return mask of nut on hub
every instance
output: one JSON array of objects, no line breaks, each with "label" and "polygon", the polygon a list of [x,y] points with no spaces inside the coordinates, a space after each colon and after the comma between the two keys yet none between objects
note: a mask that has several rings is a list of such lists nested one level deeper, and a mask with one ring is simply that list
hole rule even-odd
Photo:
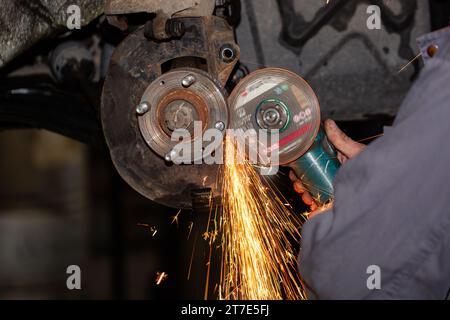
[{"label": "nut on hub", "polygon": [[263,129],[272,130],[278,130],[282,131],[289,125],[290,117],[289,109],[283,102],[276,99],[266,99],[261,102],[257,108],[256,117],[257,122],[259,127]]}]

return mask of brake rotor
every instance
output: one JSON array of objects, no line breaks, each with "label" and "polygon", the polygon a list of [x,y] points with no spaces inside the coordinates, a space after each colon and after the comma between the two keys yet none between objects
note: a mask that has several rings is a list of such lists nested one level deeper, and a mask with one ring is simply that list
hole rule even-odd
[{"label": "brake rotor", "polygon": [[[204,147],[208,144],[203,142],[202,136],[206,130],[214,128],[226,128],[228,124],[228,114],[227,105],[224,94],[218,85],[205,73],[199,70],[184,68],[169,72],[156,79],[146,90],[143,95],[137,111],[139,120],[139,128],[145,140],[151,149],[167,161],[174,161],[176,156],[171,154],[175,146],[181,142],[172,140],[172,134],[178,130],[185,130],[191,139],[184,142],[190,150],[194,150],[197,141]],[[202,154],[196,157],[196,153],[192,152],[191,164],[203,161]],[[199,128],[195,128],[196,123]]]},{"label": "brake rotor", "polygon": [[[220,198],[221,185],[217,178],[219,166],[202,164],[190,165],[175,165],[165,159],[173,144],[170,138],[172,131],[183,128],[192,133],[192,123],[196,120],[204,121],[202,131],[216,125],[220,128],[226,129],[228,119],[222,90],[239,58],[239,48],[235,43],[233,30],[223,18],[214,17],[203,17],[179,18],[185,26],[186,32],[183,37],[161,42],[150,41],[144,36],[143,27],[129,35],[115,50],[112,56],[102,93],[101,116],[103,130],[113,163],[122,178],[133,188],[147,198],[164,205],[177,208],[192,208],[193,198],[207,194],[215,200]],[[189,74],[195,75],[196,80],[192,85],[183,86],[183,79]],[[222,53],[224,45],[233,52],[233,59],[223,59]],[[177,69],[180,67],[190,67],[196,69]]]}]

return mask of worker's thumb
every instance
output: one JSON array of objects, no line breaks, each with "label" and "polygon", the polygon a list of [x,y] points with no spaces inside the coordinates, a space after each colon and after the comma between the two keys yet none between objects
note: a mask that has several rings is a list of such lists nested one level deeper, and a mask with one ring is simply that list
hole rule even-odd
[{"label": "worker's thumb", "polygon": [[354,157],[360,153],[364,149],[364,145],[353,140],[349,137],[342,131],[339,128],[333,120],[326,120],[324,124],[325,129],[327,136],[329,140],[335,147],[339,151],[348,158],[350,159]]}]

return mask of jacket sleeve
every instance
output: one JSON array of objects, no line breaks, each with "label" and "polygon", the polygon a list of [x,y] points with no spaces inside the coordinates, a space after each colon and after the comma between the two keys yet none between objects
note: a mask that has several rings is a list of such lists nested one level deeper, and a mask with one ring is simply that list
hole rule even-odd
[{"label": "jacket sleeve", "polygon": [[[450,90],[450,41],[446,41],[445,45],[440,47],[438,54],[429,61],[403,103],[393,126],[384,136],[367,147],[365,151],[342,167],[335,180],[335,201],[332,211],[320,214],[306,223],[302,231],[302,247],[299,258],[299,267],[310,298],[323,299],[445,299],[450,286]],[[379,268],[381,279],[380,290],[367,285],[373,272],[373,266]]]}]

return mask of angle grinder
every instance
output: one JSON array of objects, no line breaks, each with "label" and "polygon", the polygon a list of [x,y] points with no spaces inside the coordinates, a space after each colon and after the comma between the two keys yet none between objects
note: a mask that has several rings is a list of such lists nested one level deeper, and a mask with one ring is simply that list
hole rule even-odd
[{"label": "angle grinder", "polygon": [[251,73],[236,86],[229,98],[230,124],[230,129],[255,130],[267,130],[268,134],[279,134],[279,140],[270,144],[271,152],[278,152],[278,163],[271,164],[291,167],[317,203],[324,204],[332,200],[333,196],[333,180],[340,166],[335,149],[329,142],[322,126],[319,102],[314,92],[307,82],[299,76],[287,70],[276,68],[265,68]]}]

